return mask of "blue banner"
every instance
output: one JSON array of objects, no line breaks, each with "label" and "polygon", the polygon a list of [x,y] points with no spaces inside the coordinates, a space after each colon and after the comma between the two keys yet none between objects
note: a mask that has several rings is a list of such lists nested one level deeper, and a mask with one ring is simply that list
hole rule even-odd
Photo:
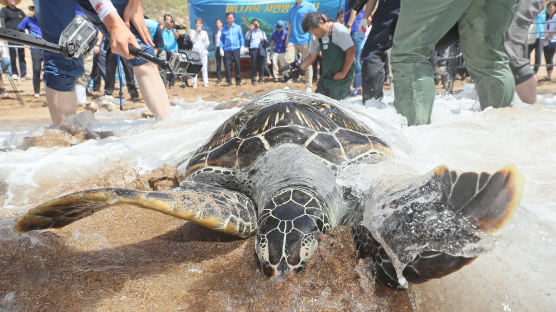
[{"label": "blue banner", "polygon": [[[270,42],[271,35],[274,30],[274,25],[280,20],[287,22],[289,21],[289,10],[292,5],[295,5],[295,0],[264,0],[260,1],[238,0],[190,0],[190,29],[195,30],[195,20],[200,17],[204,20],[204,25],[203,29],[207,31],[211,42],[209,48],[209,52],[214,50],[212,33],[216,30],[215,20],[220,18],[225,26],[226,22],[225,16],[227,12],[233,12],[235,17],[235,23],[241,26],[244,34],[249,30],[249,26],[253,18],[257,18],[260,22],[261,28],[266,34]],[[314,1],[308,1],[315,5],[317,11],[325,13],[330,18],[335,18],[339,9],[343,9],[345,0],[318,0]]]}]

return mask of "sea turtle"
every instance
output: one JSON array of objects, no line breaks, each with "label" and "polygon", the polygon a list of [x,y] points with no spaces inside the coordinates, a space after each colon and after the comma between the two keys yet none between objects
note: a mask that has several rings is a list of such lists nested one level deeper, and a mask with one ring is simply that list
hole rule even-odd
[{"label": "sea turtle", "polygon": [[[474,259],[476,254],[462,251],[482,239],[477,231],[492,232],[504,224],[519,204],[523,188],[523,177],[515,167],[508,166],[493,174],[468,172],[460,174],[441,165],[414,183],[396,188],[387,188],[377,197],[379,187],[370,185],[367,190],[357,192],[338,183],[338,173],[355,166],[384,163],[393,157],[392,149],[376,132],[346,113],[338,102],[321,95],[281,90],[261,96],[224,122],[192,156],[178,167],[182,181],[179,188],[168,191],[141,191],[117,188],[92,189],[74,193],[40,204],[18,219],[15,230],[22,232],[31,230],[61,227],[115,204],[124,203],[155,210],[196,223],[208,228],[244,238],[256,234],[256,253],[263,271],[268,277],[302,269],[317,247],[317,234],[339,225],[351,226],[360,257],[373,257],[377,278],[393,288],[407,287],[407,282],[421,282],[451,273]],[[383,217],[376,227],[364,220],[367,210],[380,211]],[[452,227],[436,229],[438,222],[446,220]],[[408,256],[403,254],[408,249],[415,251]],[[449,249],[460,244],[459,252]],[[422,228],[433,221],[431,229]],[[431,217],[430,212],[435,212],[437,217]],[[403,248],[395,245],[401,241]],[[450,248],[441,248],[443,243]]]}]

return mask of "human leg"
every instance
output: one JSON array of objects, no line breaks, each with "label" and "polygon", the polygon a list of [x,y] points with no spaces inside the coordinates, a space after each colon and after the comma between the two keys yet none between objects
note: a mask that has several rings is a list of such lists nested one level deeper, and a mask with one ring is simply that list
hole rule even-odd
[{"label": "human leg", "polygon": [[[8,48],[10,61],[11,71],[12,75],[18,75],[17,60],[17,48],[13,47],[10,47]],[[17,44],[12,42],[8,42],[9,47],[10,46],[13,45],[17,45]]]},{"label": "human leg", "polygon": [[42,63],[42,50],[36,49],[31,49],[32,64],[33,72],[33,85],[35,95],[40,93],[40,86]]},{"label": "human leg", "polygon": [[[130,95],[131,99],[138,99],[139,96],[135,82],[135,77],[134,72],[132,67],[129,63],[125,58],[120,58],[123,70],[125,74],[126,81],[126,85],[128,92]],[[120,86],[121,89],[124,86]]]},{"label": "human leg", "polygon": [[216,68],[217,78],[217,82],[220,82],[222,78],[221,67],[222,61],[222,57],[219,52],[218,49],[216,52],[215,50]]},{"label": "human leg", "polygon": [[165,89],[164,85],[160,76],[156,65],[152,63],[145,63],[141,65],[133,67],[142,95],[148,107],[153,113],[157,120],[162,120],[168,115],[169,109],[169,100],[166,92],[160,92]]},{"label": "human leg", "polygon": [[232,61],[233,55],[232,51],[225,51],[224,54],[224,60],[225,70],[226,80],[228,84],[231,84],[232,65]]},{"label": "human leg", "polygon": [[112,53],[110,47],[106,52],[106,77],[104,89],[104,94],[107,95],[112,95],[113,92],[115,88],[115,79],[117,64],[117,55]]},{"label": "human leg", "polygon": [[239,49],[232,51],[233,55],[234,66],[235,74],[235,79],[236,85],[240,85],[241,83],[241,76],[240,57],[240,49]]},{"label": "human leg", "polygon": [[390,73],[386,72],[388,68],[386,51],[392,47],[392,40],[400,10],[400,0],[391,0],[389,1],[380,1],[377,8],[373,21],[373,25],[361,52],[361,59],[362,93],[363,103],[372,98],[380,100],[383,96],[383,87],[386,76]]},{"label": "human leg", "polygon": [[209,82],[208,77],[208,57],[207,53],[204,53],[201,58],[202,66],[202,70],[203,82],[205,87],[208,87]]},{"label": "human leg", "polygon": [[[272,71],[274,79],[277,80],[280,78],[279,74],[278,53],[274,53],[276,52],[272,53]],[[281,63],[280,66],[283,66]]]},{"label": "human leg", "polygon": [[18,59],[19,63],[20,77],[24,77],[27,75],[26,68],[25,52],[25,48],[21,47],[22,48],[17,48]]},{"label": "human leg", "polygon": [[257,64],[258,58],[258,49],[249,49],[250,59],[251,78],[251,82],[254,84],[256,81],[256,77],[258,70]]},{"label": "human leg", "polygon": [[[296,46],[292,43],[288,43],[286,47],[285,58],[286,64],[290,64],[295,60],[296,54]],[[291,88],[293,82],[291,78],[290,80],[288,80],[286,84],[286,88]]]},{"label": "human leg", "polygon": [[258,52],[257,50],[257,66],[259,75],[258,82],[261,83],[264,81],[264,77],[266,64],[266,56],[261,55],[259,50]]},{"label": "human leg", "polygon": [[432,66],[430,59],[436,43],[452,28],[472,2],[471,0],[453,0],[447,1],[425,0],[402,0],[393,41],[392,56],[391,62],[394,80],[394,88],[395,100],[394,105],[399,113],[406,117],[409,125],[430,124],[430,117],[434,100],[435,90]]},{"label": "human leg", "polygon": [[[306,89],[312,88],[313,70],[313,66],[311,65],[305,69]],[[308,44],[306,45],[295,45],[297,54],[297,53],[301,53],[302,59],[304,59],[308,57],[309,46]]]},{"label": "human leg", "polygon": [[[63,120],[65,118],[75,115],[77,100],[75,93],[75,80],[83,74],[83,63],[81,58],[75,58],[67,59],[61,54],[43,50],[44,68],[43,78],[46,89],[47,103],[51,117],[54,126],[59,126]],[[35,8],[42,34],[44,39],[52,43],[58,43],[60,35],[63,30],[70,22],[75,15],[74,1],[69,1],[72,5],[68,5],[68,0],[50,0],[48,1],[35,1]]]},{"label": "human leg", "polygon": [[514,77],[508,64],[509,59],[503,48],[505,33],[514,13],[517,0],[474,0],[458,23],[461,44],[461,48],[468,72],[474,80],[482,110],[491,105],[496,108],[510,106],[513,99],[515,84]]},{"label": "human leg", "polygon": [[355,57],[354,61],[355,65],[355,78],[353,83],[353,87],[356,88],[360,88],[361,86],[361,71],[362,71],[360,59],[362,47],[362,43],[365,38],[364,34],[358,31],[354,31],[350,35],[353,41],[355,49]]},{"label": "human leg", "polygon": [[549,45],[544,47],[544,54],[546,66],[547,73],[547,77],[550,81],[552,75],[554,60],[554,56],[556,49],[556,43],[550,43]]}]

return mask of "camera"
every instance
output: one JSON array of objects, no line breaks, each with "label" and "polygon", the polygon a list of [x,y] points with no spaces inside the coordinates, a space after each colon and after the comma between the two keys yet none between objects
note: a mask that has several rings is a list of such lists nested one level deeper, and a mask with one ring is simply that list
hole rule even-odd
[{"label": "camera", "polygon": [[193,76],[199,73],[202,68],[202,64],[199,53],[193,51],[187,50],[179,50],[172,52],[172,53],[168,62],[170,70],[175,74],[179,76]]},{"label": "camera", "polygon": [[185,30],[186,28],[186,26],[184,25],[183,25],[178,24],[174,25],[174,28],[177,30]]},{"label": "camera", "polygon": [[280,68],[279,71],[281,73],[284,71],[289,69],[290,71],[283,76],[283,81],[286,82],[291,79],[296,79],[301,75],[302,75],[306,72],[300,68],[301,64],[301,56],[302,55],[298,54],[292,63],[291,63]]}]

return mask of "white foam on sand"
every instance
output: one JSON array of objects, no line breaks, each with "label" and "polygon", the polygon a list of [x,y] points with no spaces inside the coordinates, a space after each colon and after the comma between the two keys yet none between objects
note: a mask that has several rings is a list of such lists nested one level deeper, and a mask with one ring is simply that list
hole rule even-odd
[{"label": "white foam on sand", "polygon": [[[437,95],[430,125],[407,127],[405,119],[394,111],[392,93],[387,93],[381,102],[369,102],[363,107],[360,96],[343,101],[341,105],[371,127],[380,126],[380,135],[392,144],[399,160],[419,173],[426,173],[442,163],[453,169],[471,171],[494,171],[512,163],[525,175],[526,183],[521,206],[507,226],[497,236],[496,248],[460,271],[444,278],[419,285],[412,285],[410,289],[420,310],[478,310],[470,307],[486,310],[507,309],[516,310],[547,311],[554,307],[556,295],[553,279],[556,274],[556,249],[553,239],[556,234],[556,97],[539,95],[538,105],[528,106],[517,99],[514,108],[480,110],[473,87],[467,86],[457,95]],[[91,140],[69,147],[15,149],[0,153],[0,212],[11,218],[38,204],[34,192],[38,189],[47,193],[56,190],[59,184],[84,181],[99,171],[121,166],[142,170],[150,170],[165,164],[177,164],[199,147],[220,124],[239,109],[211,110],[218,103],[199,101],[191,103],[175,99],[178,105],[172,108],[171,117],[164,122],[156,123],[151,119],[130,120],[128,116],[136,116],[138,111],[97,113],[94,130],[115,132],[115,136],[97,140]],[[0,144],[14,133],[7,129],[0,129]],[[26,130],[18,129],[17,136],[37,130],[30,128]],[[12,300],[9,295],[1,300]]]}]

